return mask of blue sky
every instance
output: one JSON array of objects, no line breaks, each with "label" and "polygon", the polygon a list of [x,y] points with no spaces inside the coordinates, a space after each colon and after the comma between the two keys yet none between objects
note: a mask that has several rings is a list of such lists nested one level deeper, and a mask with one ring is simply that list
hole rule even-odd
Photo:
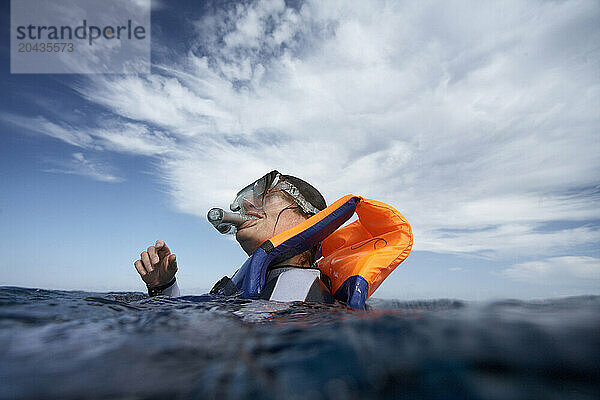
[{"label": "blue sky", "polygon": [[390,203],[406,216],[414,229],[415,245],[410,256],[386,281],[374,296],[403,299],[453,297],[478,300],[502,297],[528,298],[600,293],[600,174],[600,48],[600,5],[595,1],[493,3],[362,1],[252,1],[240,3],[202,2],[154,2],[152,14],[152,75],[10,75],[9,1],[1,4],[3,38],[0,50],[0,131],[2,139],[0,213],[1,285],[84,290],[140,290],[144,288],[132,265],[140,252],[157,239],[164,239],[178,256],[180,286],[185,293],[199,293],[239,266],[246,257],[232,238],[219,235],[204,219],[211,206],[226,206],[238,189],[273,168],[300,177],[320,188],[329,203],[350,192]]}]

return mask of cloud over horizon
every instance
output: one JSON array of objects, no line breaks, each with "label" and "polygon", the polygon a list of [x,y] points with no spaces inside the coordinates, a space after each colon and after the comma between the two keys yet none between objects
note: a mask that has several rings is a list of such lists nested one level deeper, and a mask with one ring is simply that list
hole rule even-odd
[{"label": "cloud over horizon", "polygon": [[[600,85],[597,72],[600,67],[600,4],[594,1],[473,3],[307,1],[294,8],[276,0],[224,6],[196,21],[193,46],[174,58],[160,60],[152,75],[128,76],[95,75],[73,86],[83,99],[108,111],[96,120],[64,121],[49,115],[30,117],[2,115],[4,120],[101,155],[102,150],[157,158],[160,175],[176,210],[202,216],[210,206],[227,205],[236,190],[273,168],[314,182],[330,203],[344,194],[353,193],[387,202],[399,209],[414,226],[415,250],[470,253],[501,258],[516,252],[525,256],[563,256],[579,246],[600,243],[598,200],[600,196],[600,142],[597,135],[600,124]],[[67,171],[90,169],[83,155]],[[547,227],[562,221],[570,226]]]},{"label": "cloud over horizon", "polygon": [[516,264],[504,270],[503,274],[508,277],[517,281],[549,285],[582,284],[594,287],[600,283],[600,258],[579,256],[566,256],[549,258],[538,261],[534,261]]}]

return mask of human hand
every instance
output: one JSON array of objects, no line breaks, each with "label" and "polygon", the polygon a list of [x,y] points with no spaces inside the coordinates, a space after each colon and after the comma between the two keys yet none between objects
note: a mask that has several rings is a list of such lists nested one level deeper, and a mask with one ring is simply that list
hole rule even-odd
[{"label": "human hand", "polygon": [[157,240],[155,246],[151,246],[140,254],[140,258],[133,263],[138,273],[149,288],[161,286],[170,282],[174,277],[177,271],[176,255],[171,253],[165,242],[161,240]]}]

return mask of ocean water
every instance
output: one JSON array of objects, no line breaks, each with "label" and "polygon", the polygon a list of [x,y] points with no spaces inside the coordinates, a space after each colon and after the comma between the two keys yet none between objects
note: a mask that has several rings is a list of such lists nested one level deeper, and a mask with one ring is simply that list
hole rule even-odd
[{"label": "ocean water", "polygon": [[95,293],[0,287],[0,399],[436,399],[600,399],[600,296],[587,296],[524,302],[512,300],[476,304],[454,300],[408,301],[371,300],[369,312],[359,312],[336,306],[270,302],[208,296],[189,296],[175,299],[149,298],[141,293]]}]

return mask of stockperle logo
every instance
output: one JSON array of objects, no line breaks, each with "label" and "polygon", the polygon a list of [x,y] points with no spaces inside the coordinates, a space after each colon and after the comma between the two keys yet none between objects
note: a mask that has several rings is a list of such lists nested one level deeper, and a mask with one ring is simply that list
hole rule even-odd
[{"label": "stockperle logo", "polygon": [[150,0],[11,0],[11,73],[150,73]]}]

